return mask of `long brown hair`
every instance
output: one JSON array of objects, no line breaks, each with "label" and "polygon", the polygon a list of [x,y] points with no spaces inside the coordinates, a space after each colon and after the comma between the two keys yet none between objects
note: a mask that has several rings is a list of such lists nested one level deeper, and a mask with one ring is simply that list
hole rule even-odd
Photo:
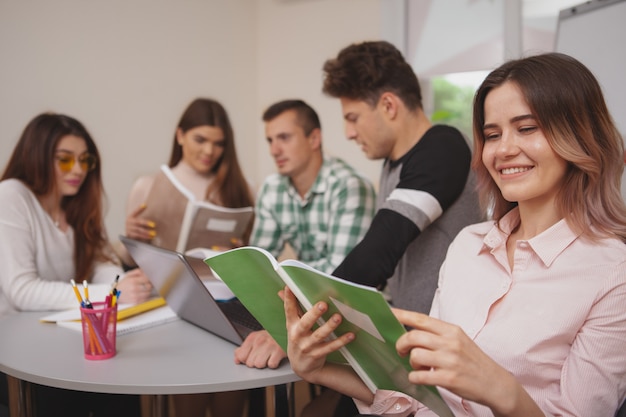
[{"label": "long brown hair", "polygon": [[[206,197],[209,201],[213,195],[218,195],[220,204],[226,207],[236,208],[253,206],[253,198],[247,182],[239,165],[235,147],[233,130],[227,112],[221,104],[213,99],[203,98],[198,98],[191,102],[182,115],[177,127],[184,133],[189,130],[201,126],[209,126],[221,128],[224,135],[224,152],[211,171],[216,175],[206,192]],[[173,168],[182,158],[182,146],[178,143],[175,132],[169,164]]]},{"label": "long brown hair", "polygon": [[[50,113],[45,113],[37,116],[28,123],[12,153],[1,180],[13,178],[22,181],[36,196],[45,196],[56,191],[56,179],[54,157],[58,142],[67,135],[77,136],[85,141],[88,152],[99,160],[99,153],[94,141],[83,125],[75,119],[65,115]],[[99,260],[112,260],[107,254],[108,246],[105,229],[103,225],[103,197],[104,193],[101,177],[100,166],[97,162],[95,168],[87,174],[83,183],[76,195],[62,197],[61,208],[65,211],[67,221],[74,231],[74,259],[76,271],[76,279],[87,280],[91,277],[95,262]]]},{"label": "long brown hair", "polygon": [[507,62],[489,74],[477,91],[474,101],[473,121],[474,125],[474,154],[472,164],[477,173],[482,205],[493,208],[493,216],[497,221],[517,203],[505,200],[482,161],[482,153],[485,140],[483,129],[485,118],[484,106],[486,98],[490,91],[506,82],[513,82],[518,86],[552,149],[569,164],[566,178],[556,200],[557,208],[565,217],[571,227],[591,238],[602,236],[617,236],[626,242],[626,206],[621,195],[620,186],[624,163],[623,159],[624,149],[623,141],[609,113],[599,84],[594,76],[583,64],[571,57],[560,53],[549,53]]}]

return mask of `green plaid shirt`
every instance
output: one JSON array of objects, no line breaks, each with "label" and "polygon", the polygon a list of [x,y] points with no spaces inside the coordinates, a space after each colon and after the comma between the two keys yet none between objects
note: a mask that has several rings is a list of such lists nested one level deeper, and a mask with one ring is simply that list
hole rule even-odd
[{"label": "green plaid shirt", "polygon": [[300,197],[287,176],[273,174],[266,179],[259,193],[256,204],[255,221],[250,244],[267,250],[275,256],[279,256],[287,242],[291,245],[297,254],[299,260],[323,272],[330,273],[340,264],[351,249],[361,240],[368,228],[375,212],[375,193],[371,183],[361,176],[351,167],[338,158],[324,158],[323,164],[313,185],[304,198]]}]

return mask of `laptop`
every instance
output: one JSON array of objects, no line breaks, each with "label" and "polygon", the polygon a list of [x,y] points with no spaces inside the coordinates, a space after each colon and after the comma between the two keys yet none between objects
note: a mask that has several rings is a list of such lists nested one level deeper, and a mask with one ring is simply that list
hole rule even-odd
[{"label": "laptop", "polygon": [[[197,272],[191,264],[189,258],[182,254],[120,235],[120,239],[137,265],[141,268],[149,279],[160,296],[164,298],[169,306],[180,318],[235,344],[239,346],[250,332],[263,328],[237,299],[232,299],[224,301],[216,301],[207,288]],[[205,268],[209,277],[211,270],[207,264],[200,265],[196,264],[196,269]]]}]

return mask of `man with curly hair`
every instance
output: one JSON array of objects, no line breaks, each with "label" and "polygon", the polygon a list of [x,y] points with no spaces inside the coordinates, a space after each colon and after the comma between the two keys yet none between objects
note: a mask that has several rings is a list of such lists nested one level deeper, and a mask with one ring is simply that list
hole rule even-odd
[{"label": "man with curly hair", "polygon": [[415,73],[399,51],[388,42],[376,41],[350,45],[342,50],[336,58],[328,60],[323,67],[325,75],[323,90],[327,95],[340,99],[345,123],[346,136],[357,143],[368,159],[384,159],[377,202],[377,212],[364,238],[347,256],[334,273],[337,277],[380,288],[388,284],[393,306],[428,314],[437,284],[438,273],[450,242],[463,227],[482,220],[470,167],[471,151],[463,135],[456,129],[450,126],[432,124],[424,112],[420,87]]}]

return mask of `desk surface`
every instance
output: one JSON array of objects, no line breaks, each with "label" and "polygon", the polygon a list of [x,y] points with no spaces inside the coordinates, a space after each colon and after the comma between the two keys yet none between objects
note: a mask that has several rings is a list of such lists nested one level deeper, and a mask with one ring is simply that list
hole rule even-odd
[{"label": "desk surface", "polygon": [[233,353],[235,345],[184,321],[178,320],[117,337],[117,356],[107,360],[93,361],[84,359],[81,333],[52,324],[45,324],[38,321],[46,313],[31,312],[15,314],[0,318],[0,370],[22,380],[58,388],[119,394],[184,394],[248,389],[288,383],[299,380],[286,362],[277,369],[253,369],[234,364]]}]

